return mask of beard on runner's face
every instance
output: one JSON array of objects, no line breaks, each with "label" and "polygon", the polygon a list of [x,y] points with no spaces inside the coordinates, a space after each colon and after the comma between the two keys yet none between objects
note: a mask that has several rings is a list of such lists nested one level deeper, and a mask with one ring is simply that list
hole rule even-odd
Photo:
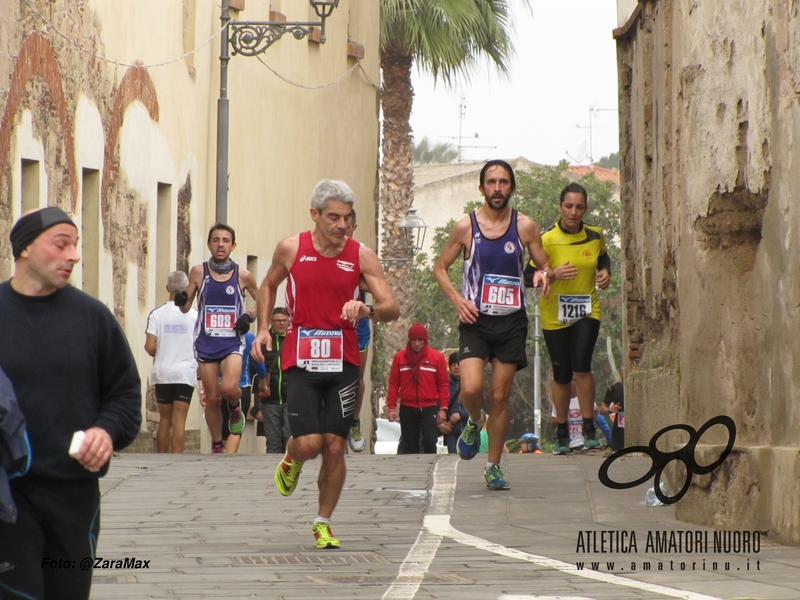
[{"label": "beard on runner's face", "polygon": [[[485,197],[487,204],[491,209],[496,210],[503,210],[508,204],[510,200],[510,195],[506,196],[500,192],[495,192],[492,196],[486,195]],[[492,202],[496,199],[501,199],[502,202],[499,206]]]}]

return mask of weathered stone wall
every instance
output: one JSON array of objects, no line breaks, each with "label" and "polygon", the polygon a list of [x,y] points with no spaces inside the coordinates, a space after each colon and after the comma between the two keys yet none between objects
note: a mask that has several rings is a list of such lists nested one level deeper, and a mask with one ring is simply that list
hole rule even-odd
[{"label": "weathered stone wall", "polygon": [[[680,422],[698,429],[711,418],[724,413],[734,420],[738,432],[734,451],[724,465],[712,474],[695,478],[687,496],[676,504],[677,515],[684,520],[726,529],[758,529],[783,542],[800,543],[800,347],[797,343],[800,296],[800,207],[792,196],[800,183],[793,138],[800,130],[800,6],[783,0],[725,2],[725,6],[701,0],[641,0],[625,26],[616,30],[620,97],[620,142],[626,289],[625,331],[629,362],[626,380],[626,440],[645,446],[660,428]],[[725,428],[717,425],[702,437],[697,462],[708,465],[728,440]],[[674,434],[667,444],[682,444],[689,435]],[[684,475],[672,472],[671,482],[680,489]]]}]

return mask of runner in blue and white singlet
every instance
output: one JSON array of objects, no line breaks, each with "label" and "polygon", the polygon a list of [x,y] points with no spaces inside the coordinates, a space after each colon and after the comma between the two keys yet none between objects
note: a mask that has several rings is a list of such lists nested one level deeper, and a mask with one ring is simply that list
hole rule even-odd
[{"label": "runner in blue and white singlet", "polygon": [[526,307],[523,278],[524,246],[520,240],[517,228],[517,211],[513,209],[508,229],[501,237],[493,239],[485,237],[481,231],[474,212],[470,214],[472,233],[472,242],[463,264],[463,276],[462,293],[463,297],[474,302],[481,314],[492,315],[508,315]]},{"label": "runner in blue and white singlet", "polygon": [[242,355],[246,345],[244,336],[250,328],[255,310],[247,312],[244,305],[246,291],[256,300],[257,286],[254,275],[231,260],[231,254],[236,246],[234,230],[227,224],[217,223],[210,228],[207,241],[210,257],[207,262],[194,265],[189,272],[189,284],[185,292],[176,295],[174,302],[186,314],[196,296],[198,313],[194,331],[195,356],[198,362],[198,378],[202,383],[206,422],[211,436],[213,453],[224,453],[222,437],[222,403],[227,401],[229,410],[228,429],[232,435],[228,437],[228,452],[238,448],[234,438],[242,434],[246,420],[241,405],[241,390],[239,386],[243,366]]},{"label": "runner in blue and white singlet", "polygon": [[[459,363],[462,387],[461,400],[469,418],[457,443],[457,452],[462,459],[469,460],[477,454],[480,447],[480,431],[485,419],[484,411],[485,367],[490,362],[492,367],[491,381],[488,387],[489,412],[492,416],[487,425],[489,448],[484,473],[487,488],[494,490],[510,489],[499,464],[509,425],[509,394],[515,372],[527,365],[525,346],[528,326],[523,268],[524,250],[528,251],[541,267],[532,277],[533,286],[541,285],[543,296],[549,294],[549,260],[543,248],[538,227],[531,219],[510,207],[509,202],[515,190],[515,177],[512,167],[504,160],[492,160],[485,164],[479,175],[479,190],[485,199],[484,205],[458,221],[450,234],[446,247],[436,262],[433,272],[440,287],[454,305],[459,316]],[[447,271],[460,255],[464,257],[462,290],[457,291]]]},{"label": "runner in blue and white singlet", "polygon": [[234,328],[237,320],[245,311],[244,303],[245,299],[244,292],[239,285],[239,266],[235,265],[228,281],[217,281],[211,277],[207,261],[202,265],[204,275],[201,288],[198,292],[198,318],[194,328],[195,352],[198,362],[217,362],[232,354],[242,354],[245,346],[244,335],[237,332]]}]

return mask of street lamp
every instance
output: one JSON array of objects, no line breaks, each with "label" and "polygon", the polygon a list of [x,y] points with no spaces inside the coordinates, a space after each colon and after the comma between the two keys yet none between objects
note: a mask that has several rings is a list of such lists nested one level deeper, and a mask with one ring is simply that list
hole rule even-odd
[{"label": "street lamp", "polygon": [[413,262],[414,257],[419,253],[422,248],[424,241],[425,233],[427,226],[423,219],[416,215],[416,209],[412,207],[408,209],[407,213],[396,227],[402,230],[408,230],[412,240],[410,256],[406,257],[399,257],[381,258],[381,263],[387,268],[393,263]]},{"label": "street lamp", "polygon": [[320,30],[319,43],[325,43],[326,39],[325,26],[326,20],[338,6],[340,0],[308,0],[320,20],[315,22],[257,21],[231,21],[229,0],[221,0],[221,16],[222,26],[220,64],[220,89],[217,116],[217,162],[216,185],[216,222],[227,222],[228,165],[229,103],[227,96],[227,69],[230,58],[229,44],[234,55],[256,56],[264,52],[284,35],[290,33],[299,40],[313,33],[318,26]]},{"label": "street lamp", "polygon": [[414,241],[412,248],[412,257],[417,255],[423,247],[425,234],[427,229],[427,225],[421,217],[417,216],[415,208],[410,207],[406,215],[398,225],[399,228],[409,230],[411,236]]}]

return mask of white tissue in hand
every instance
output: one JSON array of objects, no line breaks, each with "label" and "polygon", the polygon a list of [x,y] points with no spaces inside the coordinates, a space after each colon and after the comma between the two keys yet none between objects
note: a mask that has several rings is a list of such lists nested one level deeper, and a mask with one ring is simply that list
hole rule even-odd
[{"label": "white tissue in hand", "polygon": [[69,449],[69,455],[74,458],[78,458],[78,454],[82,446],[83,442],[85,438],[85,431],[76,431],[73,435]]}]

